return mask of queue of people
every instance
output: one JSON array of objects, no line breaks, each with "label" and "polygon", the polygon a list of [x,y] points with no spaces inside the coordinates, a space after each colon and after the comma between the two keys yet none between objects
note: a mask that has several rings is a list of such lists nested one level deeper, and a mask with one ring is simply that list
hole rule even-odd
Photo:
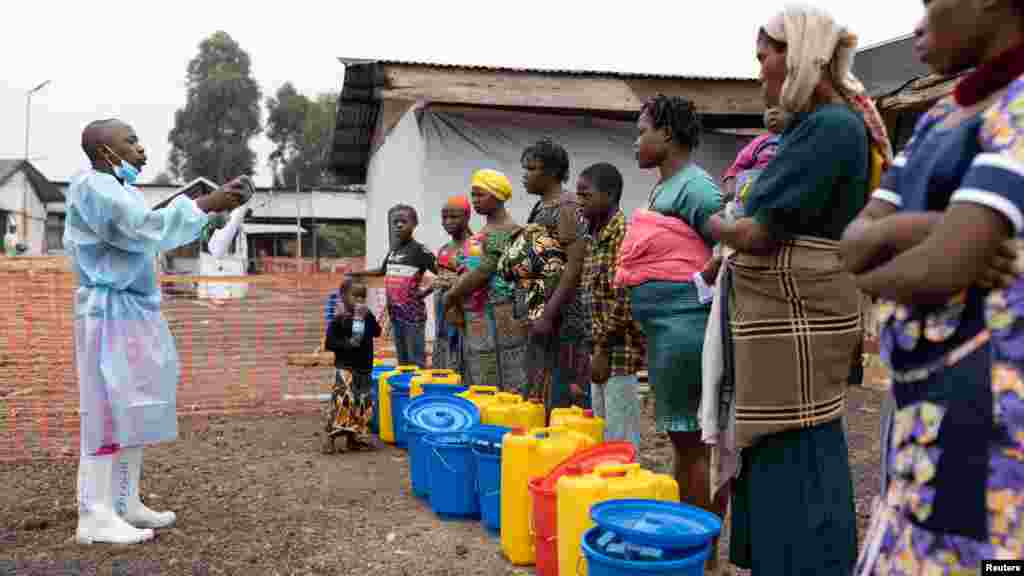
[{"label": "queue of people", "polygon": [[[521,154],[524,189],[539,199],[522,226],[506,208],[514,190],[508,176],[487,168],[471,174],[469,197],[453,196],[443,206],[440,219],[451,240],[434,255],[412,237],[420,219],[414,208],[398,204],[388,214],[396,242],[380,268],[360,275],[386,275],[388,312],[400,362],[425,366],[426,299],[433,292],[437,326],[432,365],[458,369],[469,384],[487,384],[543,402],[546,409],[587,404],[606,420],[606,437],[640,443],[637,373],[646,368],[654,392],[656,429],[670,437],[681,500],[723,514],[731,502],[730,561],[758,575],[975,574],[983,559],[1020,559],[1024,553],[1024,355],[1018,345],[1024,327],[1017,239],[1024,228],[1024,1],[931,0],[915,33],[922,58],[938,73],[970,71],[951,94],[922,116],[909,143],[895,157],[880,115],[850,70],[857,38],[824,10],[790,4],[759,28],[755,43],[770,134],[749,145],[719,183],[693,161],[702,130],[694,104],[680,97],[656,96],[639,109],[638,166],[659,173],[644,207],[627,216],[619,206],[625,190],[620,170],[606,162],[587,166],[568,189],[570,154],[553,140],[540,140]],[[137,497],[142,446],[175,438],[174,399],[177,359],[159,307],[150,253],[196,239],[215,213],[236,209],[243,198],[235,184],[197,201],[182,198],[159,210],[147,210],[131,185],[146,157],[131,127],[108,119],[88,126],[82,144],[93,168],[71,182],[65,240],[81,285],[76,297],[76,349],[82,404],[79,542],[141,542],[175,521],[174,513],[151,511]],[[875,503],[870,528],[858,544],[851,465],[843,420],[862,345],[865,295],[877,301],[882,354],[892,372],[891,412],[883,417],[883,494]],[[340,360],[351,410],[345,426],[365,426],[371,340],[381,329],[365,304],[365,287],[350,279],[337,300],[328,337],[333,348],[355,351]],[[469,228],[471,209],[485,218],[479,230]],[[428,270],[438,278],[430,289],[420,283]],[[128,489],[114,491],[116,473]]]}]

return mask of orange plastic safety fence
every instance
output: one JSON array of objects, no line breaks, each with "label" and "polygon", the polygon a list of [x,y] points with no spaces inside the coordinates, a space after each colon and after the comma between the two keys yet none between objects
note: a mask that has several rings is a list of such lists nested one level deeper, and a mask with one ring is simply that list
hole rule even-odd
[{"label": "orange plastic safety fence", "polygon": [[[221,285],[244,286],[244,297],[219,299],[206,297],[200,285],[219,282],[215,277],[162,277],[163,313],[177,342],[181,372],[176,404],[180,416],[307,413],[319,409],[318,395],[328,393],[333,382],[333,367],[289,365],[289,355],[315,352],[325,332],[325,303],[330,293],[338,288],[347,265],[332,272],[279,272],[234,279],[220,279]],[[46,258],[0,258],[0,462],[76,456],[79,448],[78,391],[74,360],[72,297],[76,286],[65,260]],[[384,326],[388,324],[381,307],[384,298],[376,290],[374,307]],[[390,343],[384,338],[375,345],[381,356],[394,355]],[[351,267],[362,269],[361,259]]]}]

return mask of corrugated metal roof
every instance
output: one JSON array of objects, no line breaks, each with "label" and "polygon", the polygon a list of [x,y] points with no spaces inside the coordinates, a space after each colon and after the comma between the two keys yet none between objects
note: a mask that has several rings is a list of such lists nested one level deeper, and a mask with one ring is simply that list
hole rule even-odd
[{"label": "corrugated metal roof", "polygon": [[577,70],[554,68],[518,67],[476,65],[441,63],[416,60],[365,59],[340,57],[339,61],[345,64],[379,63],[385,65],[392,65],[415,66],[429,68],[484,71],[512,73],[527,73],[547,75],[598,76],[629,78],[675,79],[714,80],[757,80],[756,76],[704,75],[670,74],[654,73],[639,73],[604,70]]},{"label": "corrugated metal roof", "polygon": [[0,186],[21,169],[33,186],[38,197],[43,204],[56,203],[61,203],[65,202],[65,197],[54,183],[50,181],[27,160],[19,159],[0,159]]},{"label": "corrugated metal roof", "polygon": [[873,97],[882,96],[900,88],[913,79],[929,74],[930,68],[918,60],[913,51],[914,36],[910,34],[858,51],[854,59],[853,72],[863,83],[869,95]]},{"label": "corrugated metal roof", "polygon": [[858,53],[866,51],[869,51],[884,47],[888,45],[905,41],[914,37],[914,33],[910,33],[866,45],[858,48],[857,51]]}]

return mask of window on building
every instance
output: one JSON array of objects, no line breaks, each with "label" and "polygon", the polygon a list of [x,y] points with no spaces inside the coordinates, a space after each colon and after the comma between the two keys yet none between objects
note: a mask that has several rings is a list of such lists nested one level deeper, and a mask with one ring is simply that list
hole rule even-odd
[{"label": "window on building", "polygon": [[52,213],[47,215],[46,224],[46,243],[47,251],[56,251],[63,250],[63,235],[65,223],[65,215],[61,213]]}]

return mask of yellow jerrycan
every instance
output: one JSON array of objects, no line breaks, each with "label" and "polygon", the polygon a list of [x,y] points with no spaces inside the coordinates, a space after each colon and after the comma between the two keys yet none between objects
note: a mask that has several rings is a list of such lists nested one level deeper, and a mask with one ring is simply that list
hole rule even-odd
[{"label": "yellow jerrycan", "polygon": [[511,428],[522,428],[528,430],[545,427],[545,412],[543,404],[526,401],[518,394],[500,393],[495,402],[487,407],[487,419],[496,425],[505,426]]},{"label": "yellow jerrycan", "polygon": [[380,439],[385,442],[393,444],[395,439],[391,406],[391,388],[389,382],[390,378],[412,372],[416,372],[420,369],[414,365],[400,365],[393,371],[381,374],[378,380],[378,390],[377,401],[379,405],[378,417],[379,421],[378,426]]},{"label": "yellow jerrycan", "polygon": [[482,424],[492,424],[486,418],[486,407],[495,401],[500,390],[495,386],[471,385],[468,390],[456,395],[474,403],[480,411]]},{"label": "yellow jerrycan", "polygon": [[673,477],[642,469],[639,463],[599,465],[589,474],[580,474],[578,470],[562,476],[557,483],[558,576],[586,575],[587,564],[581,561],[581,541],[584,533],[595,525],[590,516],[591,506],[605,501],[632,498],[679,502],[679,486]]},{"label": "yellow jerrycan", "polygon": [[568,408],[556,408],[551,411],[550,426],[562,426],[588,435],[597,443],[602,443],[604,439],[605,422],[603,418],[595,417],[592,410],[588,410],[575,406]]},{"label": "yellow jerrycan", "polygon": [[522,427],[515,423],[515,412],[520,404],[523,402],[523,398],[518,394],[502,392],[498,392],[494,397],[493,401],[488,404],[484,411],[483,421],[487,424],[513,428]]},{"label": "yellow jerrycan", "polygon": [[420,370],[410,383],[410,399],[423,394],[423,384],[437,384],[455,386],[461,385],[461,376],[450,369],[433,369],[429,370]]},{"label": "yellow jerrycan", "polygon": [[504,436],[502,446],[501,479],[501,517],[500,536],[502,552],[513,565],[532,565],[535,561],[535,542],[530,530],[530,519],[531,501],[527,483],[532,478],[545,475],[570,456],[593,445],[591,437],[561,427],[533,429],[528,432],[518,428]]}]

